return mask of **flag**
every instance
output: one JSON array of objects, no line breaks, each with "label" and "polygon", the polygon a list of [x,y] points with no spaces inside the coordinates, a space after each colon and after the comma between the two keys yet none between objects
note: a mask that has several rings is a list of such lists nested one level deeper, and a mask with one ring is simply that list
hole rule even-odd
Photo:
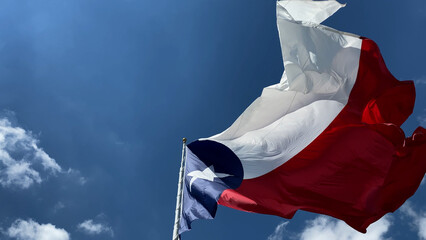
[{"label": "flag", "polygon": [[214,218],[218,204],[243,211],[275,215],[291,219],[298,209],[328,215],[342,220],[358,231],[365,232],[367,227],[387,213],[395,211],[416,191],[426,172],[426,130],[420,126],[408,139],[400,127],[412,112],[415,100],[415,89],[412,81],[399,81],[388,71],[377,45],[370,39],[332,29],[319,24],[344,6],[336,1],[297,1],[283,0],[277,2],[277,22],[285,70],[279,83],[264,88],[261,96],[254,101],[230,127],[220,134],[193,142],[187,145],[182,211],[179,234],[191,229],[191,222],[197,219],[209,219]]}]

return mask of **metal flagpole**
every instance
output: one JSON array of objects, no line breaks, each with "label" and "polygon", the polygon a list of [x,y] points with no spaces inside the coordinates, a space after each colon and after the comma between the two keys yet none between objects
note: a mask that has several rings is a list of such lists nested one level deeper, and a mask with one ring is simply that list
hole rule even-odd
[{"label": "metal flagpole", "polygon": [[177,198],[176,204],[175,217],[173,233],[173,240],[180,240],[180,237],[178,233],[179,225],[181,215],[181,211],[182,203],[181,205],[183,194],[183,185],[185,162],[185,156],[186,150],[185,152],[186,146],[186,138],[183,138],[182,143],[182,155],[181,164],[180,168],[178,185]]}]

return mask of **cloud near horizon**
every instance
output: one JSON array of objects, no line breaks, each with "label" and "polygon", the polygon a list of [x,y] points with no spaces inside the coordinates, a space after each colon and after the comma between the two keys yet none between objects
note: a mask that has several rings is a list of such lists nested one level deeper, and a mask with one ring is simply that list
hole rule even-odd
[{"label": "cloud near horizon", "polygon": [[267,240],[282,240],[284,236],[285,231],[285,227],[287,226],[289,222],[288,221],[284,221],[286,222],[283,222],[278,225],[277,226],[274,231],[268,238]]},{"label": "cloud near horizon", "polygon": [[413,220],[414,226],[415,226],[420,240],[426,240],[426,213],[422,211],[415,211],[412,206],[410,201],[408,201],[400,208],[402,213],[409,217]]},{"label": "cloud near horizon", "polygon": [[419,123],[422,127],[426,127],[426,109],[423,109],[423,113],[417,117],[417,119]]},{"label": "cloud near horizon", "polygon": [[426,75],[416,78],[413,79],[415,80],[413,80],[416,85],[425,84],[426,84]]},{"label": "cloud near horizon", "polygon": [[26,189],[34,184],[43,182],[42,174],[49,174],[54,175],[62,170],[58,163],[45,152],[42,148],[38,147],[38,141],[31,132],[19,127],[13,126],[10,120],[6,117],[0,117],[0,184],[4,187],[16,187],[22,189]]},{"label": "cloud near horizon", "polygon": [[114,235],[114,233],[111,227],[106,225],[106,224],[101,223],[97,223],[90,219],[88,220],[86,220],[78,225],[77,227],[82,231],[90,235],[96,235],[105,233],[110,235],[112,238]]},{"label": "cloud near horizon", "polygon": [[390,217],[386,216],[383,217],[379,220],[368,227],[366,234],[363,234],[353,229],[342,221],[333,219],[333,218],[324,216],[320,216],[312,220],[307,222],[307,225],[303,231],[300,235],[300,240],[383,240],[388,239],[385,237],[391,225]]},{"label": "cloud near horizon", "polygon": [[[344,222],[340,220],[337,220],[327,216],[320,216],[312,220],[307,221],[305,227],[301,233],[285,232],[285,228],[289,222],[280,223],[276,228],[274,232],[269,236],[267,240],[282,240],[286,239],[299,240],[384,240],[388,239],[385,235],[387,234],[392,223],[389,216],[385,216],[368,227],[366,234],[363,234],[353,229]],[[285,238],[285,233],[289,237]]]},{"label": "cloud near horizon", "polygon": [[70,240],[70,234],[63,229],[57,228],[53,225],[49,223],[47,224],[40,224],[31,219],[27,220],[18,219],[9,227],[5,234],[9,237],[18,240]]}]

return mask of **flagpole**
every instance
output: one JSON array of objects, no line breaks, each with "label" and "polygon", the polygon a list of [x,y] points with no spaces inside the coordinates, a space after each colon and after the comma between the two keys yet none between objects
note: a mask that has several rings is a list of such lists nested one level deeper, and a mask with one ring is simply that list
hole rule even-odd
[{"label": "flagpole", "polygon": [[180,237],[178,233],[179,226],[180,222],[181,213],[181,209],[182,203],[181,205],[183,194],[183,185],[185,161],[186,138],[182,138],[182,156],[180,168],[179,175],[178,187],[176,204],[175,217],[173,233],[173,240],[180,240]]}]

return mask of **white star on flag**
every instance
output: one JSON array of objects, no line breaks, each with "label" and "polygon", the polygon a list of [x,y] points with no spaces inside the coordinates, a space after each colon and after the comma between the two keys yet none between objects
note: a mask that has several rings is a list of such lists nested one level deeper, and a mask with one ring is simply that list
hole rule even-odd
[{"label": "white star on flag", "polygon": [[210,167],[208,167],[202,171],[196,170],[189,173],[186,175],[192,177],[190,181],[190,191],[193,191],[191,190],[193,182],[197,179],[203,179],[212,182],[214,181],[214,178],[222,178],[226,177],[233,176],[233,175],[222,173],[216,173],[214,170],[214,168],[212,164]]}]

